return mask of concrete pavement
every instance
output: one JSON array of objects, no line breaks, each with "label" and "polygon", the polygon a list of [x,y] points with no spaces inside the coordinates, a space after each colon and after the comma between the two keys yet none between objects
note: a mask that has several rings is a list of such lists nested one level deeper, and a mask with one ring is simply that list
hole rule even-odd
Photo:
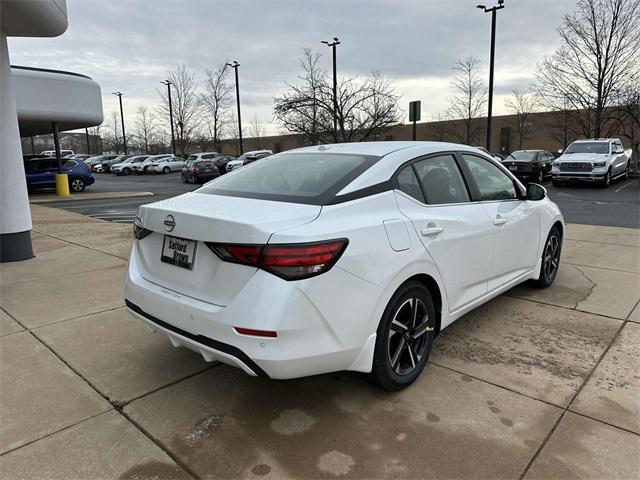
[{"label": "concrete pavement", "polygon": [[35,259],[26,262],[0,265],[0,478],[342,478],[637,478],[640,474],[640,230],[568,224],[562,265],[555,286],[541,291],[522,284],[462,318],[437,338],[429,365],[417,383],[403,392],[388,393],[371,386],[358,374],[346,372],[290,381],[272,381],[248,377],[239,370],[205,362],[192,351],[172,348],[166,338],[152,334],[123,310],[122,274],[131,244],[130,226],[104,222],[65,211],[33,205]]}]

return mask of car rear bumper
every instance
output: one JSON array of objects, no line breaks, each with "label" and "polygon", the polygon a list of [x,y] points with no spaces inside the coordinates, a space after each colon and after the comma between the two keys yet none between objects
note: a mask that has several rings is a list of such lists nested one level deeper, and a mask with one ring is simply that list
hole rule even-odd
[{"label": "car rear bumper", "polygon": [[[217,361],[238,367],[251,375],[282,379],[294,378],[349,369],[364,371],[371,367],[354,367],[370,336],[372,312],[360,308],[356,313],[342,309],[342,314],[322,311],[326,308],[338,308],[335,299],[344,297],[343,285],[346,277],[357,283],[364,282],[336,267],[321,276],[297,282],[288,282],[259,269],[226,306],[213,304],[164,287],[143,278],[137,266],[138,258],[135,241],[125,276],[125,299],[130,313],[147,324],[151,329],[167,335],[174,346],[184,346],[201,354],[206,361]],[[239,327],[278,332],[275,338],[244,335],[237,333],[234,327]],[[380,292],[364,285],[361,304],[370,305],[371,311]],[[310,283],[322,278],[321,283],[309,289]]]}]

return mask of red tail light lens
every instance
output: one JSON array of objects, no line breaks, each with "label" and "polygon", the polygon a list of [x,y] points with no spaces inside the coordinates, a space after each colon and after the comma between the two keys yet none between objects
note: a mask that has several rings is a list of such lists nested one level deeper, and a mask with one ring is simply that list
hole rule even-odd
[{"label": "red tail light lens", "polygon": [[263,269],[286,280],[298,280],[322,274],[331,269],[344,251],[348,243],[346,238],[321,242],[296,244],[246,245],[206,243],[208,247],[224,261],[238,263]]}]

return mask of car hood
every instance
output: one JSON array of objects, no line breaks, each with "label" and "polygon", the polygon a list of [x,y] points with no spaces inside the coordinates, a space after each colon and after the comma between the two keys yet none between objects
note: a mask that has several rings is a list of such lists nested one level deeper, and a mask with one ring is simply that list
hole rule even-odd
[{"label": "car hood", "polygon": [[577,153],[573,154],[569,154],[563,155],[557,159],[557,161],[564,162],[577,162],[575,163],[584,162],[590,162],[607,160],[609,158],[609,154],[582,153]]}]

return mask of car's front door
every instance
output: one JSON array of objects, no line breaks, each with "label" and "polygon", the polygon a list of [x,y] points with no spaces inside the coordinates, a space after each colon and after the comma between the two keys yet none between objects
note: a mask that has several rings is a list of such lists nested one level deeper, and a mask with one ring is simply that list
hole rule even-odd
[{"label": "car's front door", "polygon": [[514,181],[499,166],[488,160],[477,155],[464,153],[461,156],[473,196],[485,210],[492,224],[495,241],[495,250],[493,256],[491,274],[488,284],[489,291],[496,289],[532,270],[537,262],[539,242],[539,213],[534,202],[524,200]]},{"label": "car's front door", "polygon": [[437,266],[446,290],[451,313],[462,308],[486,294],[493,255],[493,226],[481,204],[471,202],[471,197],[453,154],[442,154],[418,160],[403,168],[397,175],[397,201],[401,212],[411,220],[420,239]]}]

